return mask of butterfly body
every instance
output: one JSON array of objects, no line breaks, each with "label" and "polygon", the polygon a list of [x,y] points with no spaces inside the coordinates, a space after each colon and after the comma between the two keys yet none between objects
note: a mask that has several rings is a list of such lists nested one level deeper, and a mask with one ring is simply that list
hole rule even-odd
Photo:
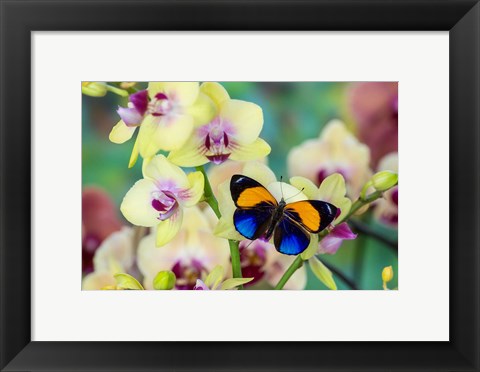
[{"label": "butterfly body", "polygon": [[234,175],[231,180],[230,187],[232,198],[237,208],[234,214],[234,224],[237,231],[246,238],[252,240],[260,238],[268,241],[273,235],[275,247],[279,252],[290,255],[295,255],[304,251],[310,243],[310,233],[318,233],[329,225],[336,216],[337,208],[329,203],[316,200],[305,200],[288,203],[282,198],[279,203],[268,190],[256,181],[248,177],[240,175]]}]

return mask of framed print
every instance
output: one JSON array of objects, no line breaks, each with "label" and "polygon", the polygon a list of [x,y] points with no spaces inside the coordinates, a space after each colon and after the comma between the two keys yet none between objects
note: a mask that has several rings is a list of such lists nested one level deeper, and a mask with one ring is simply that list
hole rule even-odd
[{"label": "framed print", "polygon": [[73,1],[37,1],[2,1],[1,137],[1,370],[40,370],[479,370],[479,295],[478,194],[480,5],[475,1],[431,1],[263,2]]}]

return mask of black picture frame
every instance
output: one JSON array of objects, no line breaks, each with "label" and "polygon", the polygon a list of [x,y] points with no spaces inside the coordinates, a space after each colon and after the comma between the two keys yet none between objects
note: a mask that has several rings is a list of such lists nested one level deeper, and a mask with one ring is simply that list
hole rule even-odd
[{"label": "black picture frame", "polygon": [[[329,370],[419,370],[480,371],[479,337],[480,333],[479,312],[480,304],[479,281],[479,192],[480,16],[480,4],[472,0],[389,0],[263,0],[257,1],[149,0],[85,1],[69,0],[0,0],[1,52],[0,97],[1,101],[0,132],[1,173],[0,218],[0,277],[0,325],[1,341],[0,368],[4,371],[51,371],[256,370],[286,371]],[[450,49],[450,186],[449,205],[445,199],[445,214],[450,220],[450,342],[200,342],[31,342],[31,190],[33,186],[31,182],[31,32],[39,30],[63,31],[68,30],[298,30],[444,30],[449,31]]]}]

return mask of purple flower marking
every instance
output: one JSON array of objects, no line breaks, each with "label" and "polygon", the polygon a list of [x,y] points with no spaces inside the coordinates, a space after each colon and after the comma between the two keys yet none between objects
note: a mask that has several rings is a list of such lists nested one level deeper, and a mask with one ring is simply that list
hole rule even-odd
[{"label": "purple flower marking", "polygon": [[340,168],[332,169],[324,168],[320,168],[317,173],[317,184],[319,185],[329,176],[335,173],[338,173],[342,175],[345,180],[348,180],[348,171],[345,169]]},{"label": "purple flower marking", "polygon": [[319,253],[324,254],[335,254],[342,244],[343,240],[352,240],[356,238],[357,234],[353,233],[347,223],[344,222],[334,228],[330,233],[321,240],[319,247]]},{"label": "purple flower marking", "polygon": [[[198,283],[198,279],[201,279],[202,273],[206,273],[206,270],[202,263],[198,260],[192,258],[191,262],[187,262],[179,260],[174,264],[171,270],[175,274],[176,278],[176,289],[184,290],[199,289],[195,288]],[[208,289],[205,285],[205,288],[202,287],[203,290]]]},{"label": "purple flower marking", "polygon": [[143,90],[131,95],[129,98],[130,102],[129,101],[128,107],[119,107],[117,111],[120,117],[124,122],[128,126],[137,126],[141,124],[143,118],[148,106],[148,94],[146,90]]},{"label": "purple flower marking", "polygon": [[219,117],[215,117],[210,123],[199,128],[197,134],[201,142],[199,151],[207,157],[207,159],[216,164],[220,164],[228,159],[232,151],[236,146],[232,138],[235,132],[234,127],[229,123],[224,121]]},{"label": "purple flower marking", "polygon": [[167,219],[171,217],[177,210],[179,206],[174,194],[167,190],[163,190],[159,191],[155,191],[152,195],[152,199],[151,204],[154,209],[159,212],[159,216],[157,218],[162,221]]}]

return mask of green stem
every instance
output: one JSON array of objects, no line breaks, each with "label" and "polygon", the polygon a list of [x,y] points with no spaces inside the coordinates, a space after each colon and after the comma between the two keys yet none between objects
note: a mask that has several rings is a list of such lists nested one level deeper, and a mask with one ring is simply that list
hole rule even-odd
[{"label": "green stem", "polygon": [[128,97],[129,95],[128,91],[127,91],[123,89],[118,88],[112,85],[107,84],[106,86],[107,90],[122,97]]},{"label": "green stem", "polygon": [[[363,198],[359,198],[358,200],[354,202],[348,214],[343,218],[341,220],[336,222],[336,225],[339,225],[347,220],[360,209],[367,204],[371,203],[376,200],[383,196],[383,192],[376,191],[371,194]],[[275,287],[274,290],[279,290],[283,288],[286,283],[294,273],[298,269],[302,266],[303,262],[300,253],[289,267]],[[320,241],[324,236],[328,235],[328,232],[323,234],[323,232],[319,234]],[[397,185],[393,185],[393,187]]]},{"label": "green stem", "polygon": [[[204,177],[204,194],[205,202],[211,207],[215,214],[220,220],[221,214],[219,209],[218,202],[213,193],[212,188],[207,175],[203,166],[197,166],[196,170],[201,172]],[[231,256],[232,270],[232,274],[234,278],[242,278],[241,264],[240,257],[239,246],[239,242],[232,240],[228,240],[230,249]],[[243,286],[239,286],[238,289],[243,289]]]},{"label": "green stem", "polygon": [[209,205],[212,209],[217,217],[217,218],[221,219],[221,214],[218,205],[218,203],[214,195],[212,188],[205,170],[203,166],[198,166],[197,165],[196,170],[201,172],[203,174],[204,178],[204,196],[205,200]]},{"label": "green stem", "polygon": [[283,275],[280,280],[277,284],[274,289],[277,290],[281,290],[290,278],[295,272],[298,269],[303,265],[303,261],[301,257],[301,255],[297,255],[297,256],[287,270]]},{"label": "green stem", "polygon": [[[234,278],[242,278],[241,264],[240,257],[239,246],[239,242],[237,241],[232,240],[228,240],[230,249],[232,265],[232,274]],[[241,286],[241,289],[243,289],[243,286]]]}]

